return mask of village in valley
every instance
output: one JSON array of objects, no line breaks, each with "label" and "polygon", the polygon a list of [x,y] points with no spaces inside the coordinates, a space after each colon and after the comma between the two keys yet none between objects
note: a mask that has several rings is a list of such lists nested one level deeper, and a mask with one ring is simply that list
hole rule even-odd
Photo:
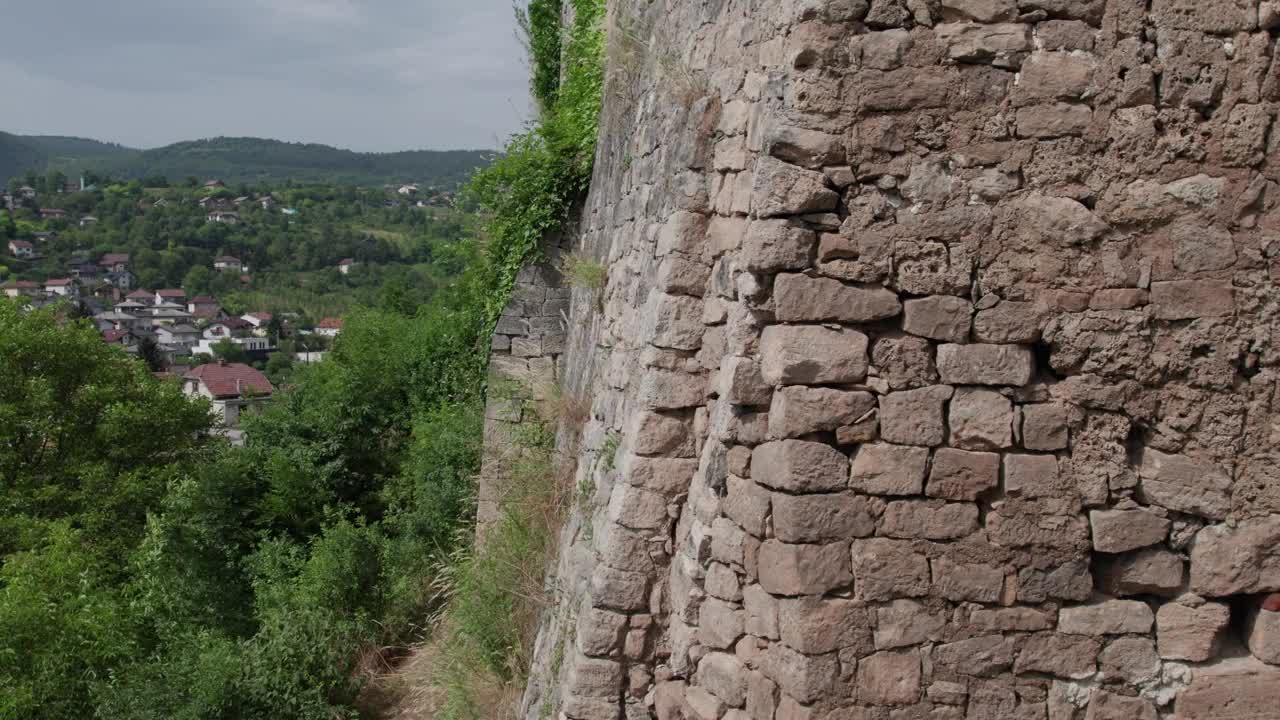
[{"label": "village in valley", "polygon": [[[72,250],[59,272],[40,279],[10,279],[0,284],[3,295],[32,309],[61,304],[69,318],[90,319],[104,341],[146,362],[158,377],[180,382],[187,395],[206,397],[233,439],[239,439],[239,417],[247,409],[270,399],[286,375],[281,369],[320,361],[343,327],[340,315],[308,317],[304,313],[253,308],[246,312],[229,312],[216,295],[185,287],[142,287],[131,253]],[[137,202],[135,213],[159,212],[176,202],[195,203],[209,226],[237,226],[244,222],[246,210],[260,218],[277,213],[292,224],[300,209],[280,205],[272,193],[233,196],[221,181],[209,180],[196,190],[198,198],[145,197]],[[68,209],[41,206],[42,193],[25,184],[8,193],[0,189],[0,209],[48,227],[85,231],[97,225],[101,219],[87,212],[78,216]],[[452,192],[421,191],[417,185],[394,185],[383,188],[382,210],[446,208],[453,203]],[[248,259],[219,253],[207,264],[216,285],[236,292],[253,286],[255,278]],[[60,238],[57,230],[38,230],[7,241],[7,261],[34,264],[48,259],[42,249]],[[83,180],[66,182],[52,189],[58,195],[99,193],[99,188]],[[328,266],[345,281],[363,262],[346,256]]]}]

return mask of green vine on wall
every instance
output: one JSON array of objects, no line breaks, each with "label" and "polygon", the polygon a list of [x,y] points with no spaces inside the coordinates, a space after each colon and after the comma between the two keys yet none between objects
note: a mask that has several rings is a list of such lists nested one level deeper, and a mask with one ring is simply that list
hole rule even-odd
[{"label": "green vine on wall", "polygon": [[[534,65],[532,84],[535,97],[543,106],[540,118],[508,142],[503,155],[473,177],[465,196],[480,208],[485,217],[484,227],[492,279],[484,306],[487,320],[494,322],[506,304],[520,269],[537,255],[543,237],[564,227],[576,202],[585,194],[591,178],[603,92],[605,43],[605,0],[569,0],[575,13],[555,63],[547,54],[552,45],[551,36],[562,37],[558,1],[533,0],[521,17]],[[548,78],[554,76],[558,86],[551,92]]]}]

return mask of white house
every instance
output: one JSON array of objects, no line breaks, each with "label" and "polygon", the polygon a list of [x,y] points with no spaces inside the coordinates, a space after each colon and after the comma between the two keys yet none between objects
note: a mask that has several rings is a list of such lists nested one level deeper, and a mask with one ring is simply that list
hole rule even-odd
[{"label": "white house", "polygon": [[185,347],[190,347],[196,344],[200,338],[200,332],[191,325],[183,324],[176,324],[169,326],[161,325],[153,328],[158,342],[167,345]]},{"label": "white house", "polygon": [[30,242],[21,240],[11,240],[8,244],[9,253],[14,257],[28,259],[34,257],[34,247]]},{"label": "white house", "polygon": [[220,256],[214,259],[214,268],[219,271],[245,272],[247,269],[239,259],[232,256]]},{"label": "white house", "polygon": [[339,318],[326,317],[316,326],[315,333],[329,337],[335,337],[341,332],[342,326],[342,320]]},{"label": "white house", "polygon": [[229,224],[233,225],[239,223],[240,217],[238,213],[230,211],[219,211],[210,212],[207,216],[207,221],[211,223],[216,223]]},{"label": "white house", "polygon": [[404,185],[398,188],[397,192],[401,195],[406,196],[412,195],[417,193],[419,189],[417,185],[413,184],[407,184],[409,185]]},{"label": "white house", "polygon": [[31,296],[37,294],[40,288],[38,284],[32,281],[26,281],[17,280],[10,281],[1,286],[5,295],[10,298],[14,298],[26,295]]},{"label": "white house", "polygon": [[197,366],[183,376],[183,390],[188,396],[209,398],[214,410],[228,428],[238,427],[240,416],[247,407],[269,401],[274,389],[263,374],[250,366],[239,363],[219,362]]},{"label": "white house", "polygon": [[355,260],[351,258],[345,258],[339,262],[337,268],[342,275],[347,275],[353,267],[357,264]]},{"label": "white house", "polygon": [[69,279],[47,279],[44,284],[44,288],[45,292],[53,295],[58,295],[64,297],[73,297],[77,295],[77,290],[73,281]]}]

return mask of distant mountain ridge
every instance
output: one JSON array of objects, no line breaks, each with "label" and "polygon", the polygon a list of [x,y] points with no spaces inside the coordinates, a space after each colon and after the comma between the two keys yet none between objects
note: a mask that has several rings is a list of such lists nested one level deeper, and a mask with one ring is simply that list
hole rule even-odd
[{"label": "distant mountain ridge", "polygon": [[83,138],[59,136],[23,136],[0,132],[0,183],[31,169],[39,173],[61,171],[72,177],[86,171],[129,179],[163,175],[173,183],[191,175],[201,179],[217,178],[229,183],[294,180],[300,182],[372,185],[401,182],[414,182],[439,186],[454,186],[463,182],[473,170],[488,163],[494,152],[482,150],[422,150],[381,153],[361,153],[320,144],[294,143],[261,138],[223,137],[181,142],[159,148],[143,150]]}]

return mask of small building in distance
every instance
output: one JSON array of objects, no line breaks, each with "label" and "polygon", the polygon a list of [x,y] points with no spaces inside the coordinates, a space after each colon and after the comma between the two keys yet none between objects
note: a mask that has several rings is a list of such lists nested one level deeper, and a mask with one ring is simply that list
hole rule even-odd
[{"label": "small building in distance", "polygon": [[154,300],[154,304],[159,305],[165,303],[170,303],[182,306],[186,306],[186,294],[184,290],[180,289],[161,289],[156,291]]},{"label": "small building in distance", "polygon": [[234,225],[240,223],[240,217],[238,213],[231,211],[216,210],[207,214],[207,222]]},{"label": "small building in distance", "polygon": [[127,253],[106,253],[99,261],[99,266],[110,272],[123,272],[129,270],[130,260],[130,255]]},{"label": "small building in distance", "polygon": [[77,288],[73,280],[64,278],[59,278],[55,279],[47,279],[44,284],[44,291],[52,295],[58,295],[64,297],[74,297],[78,295]]},{"label": "small building in distance", "polygon": [[357,265],[356,261],[351,258],[345,258],[339,262],[337,268],[342,275],[347,275],[353,267]]},{"label": "small building in distance", "polygon": [[11,240],[8,244],[8,248],[9,252],[13,257],[27,259],[34,257],[34,246],[30,242],[22,240]]},{"label": "small building in distance", "polygon": [[22,296],[33,296],[39,292],[40,287],[37,283],[30,281],[15,280],[4,283],[0,288],[6,297],[15,298]]},{"label": "small building in distance", "polygon": [[274,388],[262,373],[248,365],[240,363],[226,363],[221,361],[194,367],[183,376],[183,390],[188,396],[209,398],[212,403],[214,411],[228,428],[238,428],[240,416],[248,407],[270,401]]},{"label": "small building in distance", "polygon": [[329,337],[335,337],[341,332],[342,326],[342,320],[339,318],[327,317],[322,319],[320,323],[316,326],[316,333],[322,335]]},{"label": "small building in distance", "polygon": [[90,215],[86,215],[80,219],[79,224],[80,228],[84,228],[99,222],[99,220],[97,217]]},{"label": "small building in distance", "polygon": [[245,272],[246,269],[241,260],[233,256],[219,256],[214,259],[214,269],[220,272]]},{"label": "small building in distance", "polygon": [[41,208],[39,211],[40,217],[45,220],[65,219],[68,214],[66,210],[54,208]]}]

